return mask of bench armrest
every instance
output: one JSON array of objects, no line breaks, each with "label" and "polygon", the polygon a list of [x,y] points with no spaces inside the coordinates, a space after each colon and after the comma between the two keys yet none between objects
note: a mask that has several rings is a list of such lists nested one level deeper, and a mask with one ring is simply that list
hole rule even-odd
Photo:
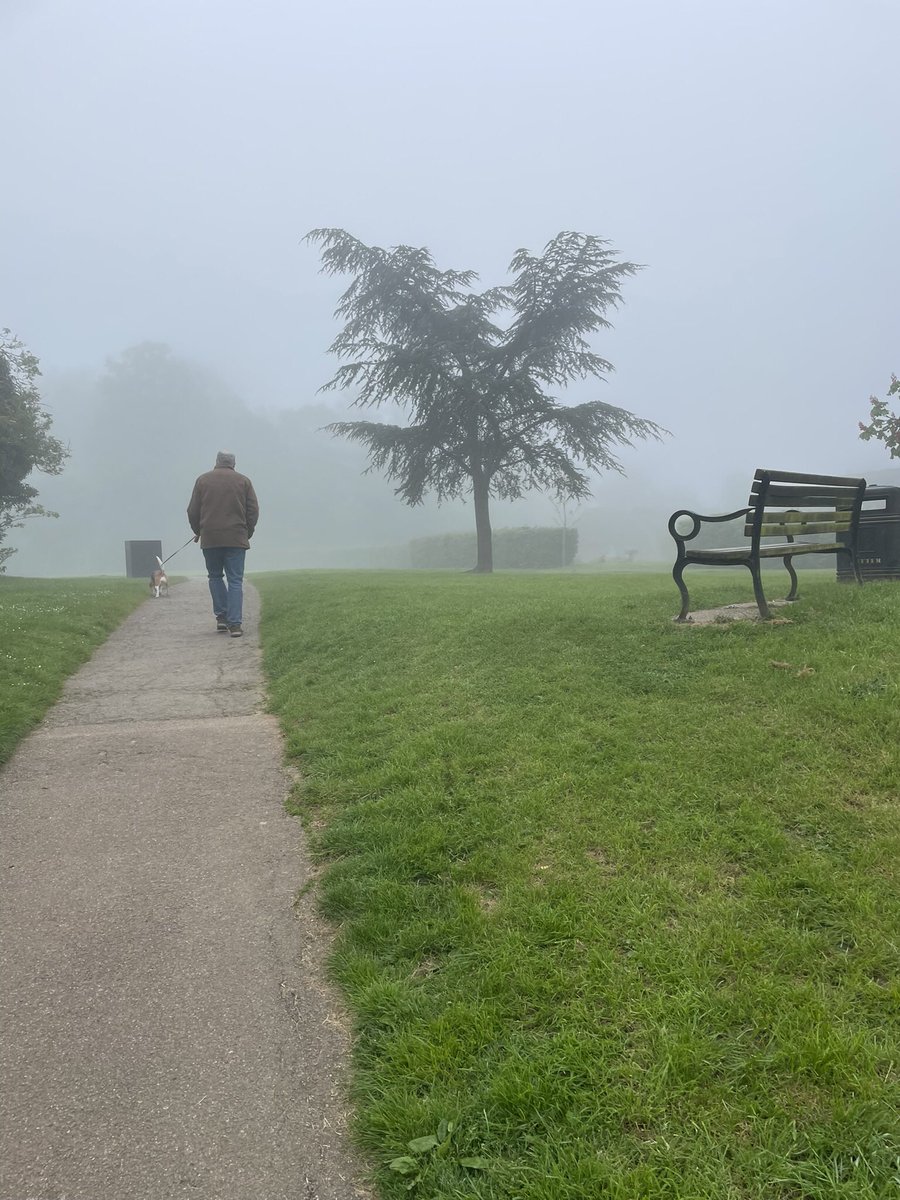
[{"label": "bench armrest", "polygon": [[[679,546],[683,547],[685,542],[692,540],[698,534],[703,523],[720,523],[730,521],[748,515],[752,510],[749,506],[727,514],[717,515],[706,515],[683,509],[673,513],[668,522],[668,531]],[[693,523],[691,530],[683,534],[678,532],[675,527],[678,520],[683,517],[689,517]]]}]

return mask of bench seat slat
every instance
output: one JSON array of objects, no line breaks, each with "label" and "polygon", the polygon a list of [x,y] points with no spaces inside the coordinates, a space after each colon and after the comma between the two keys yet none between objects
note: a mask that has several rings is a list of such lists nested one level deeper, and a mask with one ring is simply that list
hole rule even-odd
[{"label": "bench seat slat", "polygon": [[750,557],[750,548],[748,544],[742,547],[712,548],[708,549],[698,548],[687,548],[685,552],[685,559],[690,562],[742,561]]},{"label": "bench seat slat", "polygon": [[[783,542],[760,545],[757,554],[762,558],[793,556],[812,553],[833,553],[843,548],[841,543],[828,543]],[[686,561],[713,563],[719,561],[749,561],[752,556],[752,548],[749,543],[742,547],[712,548],[686,548]]]},{"label": "bench seat slat", "polygon": [[813,553],[832,553],[844,549],[841,542],[798,542],[786,543],[771,543],[758,546],[758,553],[760,557],[783,557],[787,554],[791,555]]}]

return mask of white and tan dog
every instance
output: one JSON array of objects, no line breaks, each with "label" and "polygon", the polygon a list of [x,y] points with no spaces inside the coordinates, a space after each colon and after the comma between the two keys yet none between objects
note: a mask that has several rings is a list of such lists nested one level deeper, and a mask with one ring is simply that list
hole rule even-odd
[{"label": "white and tan dog", "polygon": [[161,560],[157,555],[156,560],[159,565],[158,569],[153,571],[150,577],[149,584],[153,598],[168,597],[168,579]]}]

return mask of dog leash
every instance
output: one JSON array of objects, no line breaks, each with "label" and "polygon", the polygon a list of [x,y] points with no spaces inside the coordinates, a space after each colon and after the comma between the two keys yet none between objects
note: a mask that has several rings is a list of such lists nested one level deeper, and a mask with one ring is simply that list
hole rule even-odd
[{"label": "dog leash", "polygon": [[197,540],[193,535],[184,545],[174,552],[159,564],[162,566],[169,561],[173,557],[176,555],[188,545]]}]

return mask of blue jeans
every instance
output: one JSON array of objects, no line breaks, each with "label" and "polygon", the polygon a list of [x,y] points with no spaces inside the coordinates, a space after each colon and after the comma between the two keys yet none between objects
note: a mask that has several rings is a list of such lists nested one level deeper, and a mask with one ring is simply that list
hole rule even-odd
[{"label": "blue jeans", "polygon": [[203,554],[206,562],[209,586],[215,616],[224,616],[229,626],[242,624],[243,577],[246,550],[239,548],[225,547],[203,548]]}]

